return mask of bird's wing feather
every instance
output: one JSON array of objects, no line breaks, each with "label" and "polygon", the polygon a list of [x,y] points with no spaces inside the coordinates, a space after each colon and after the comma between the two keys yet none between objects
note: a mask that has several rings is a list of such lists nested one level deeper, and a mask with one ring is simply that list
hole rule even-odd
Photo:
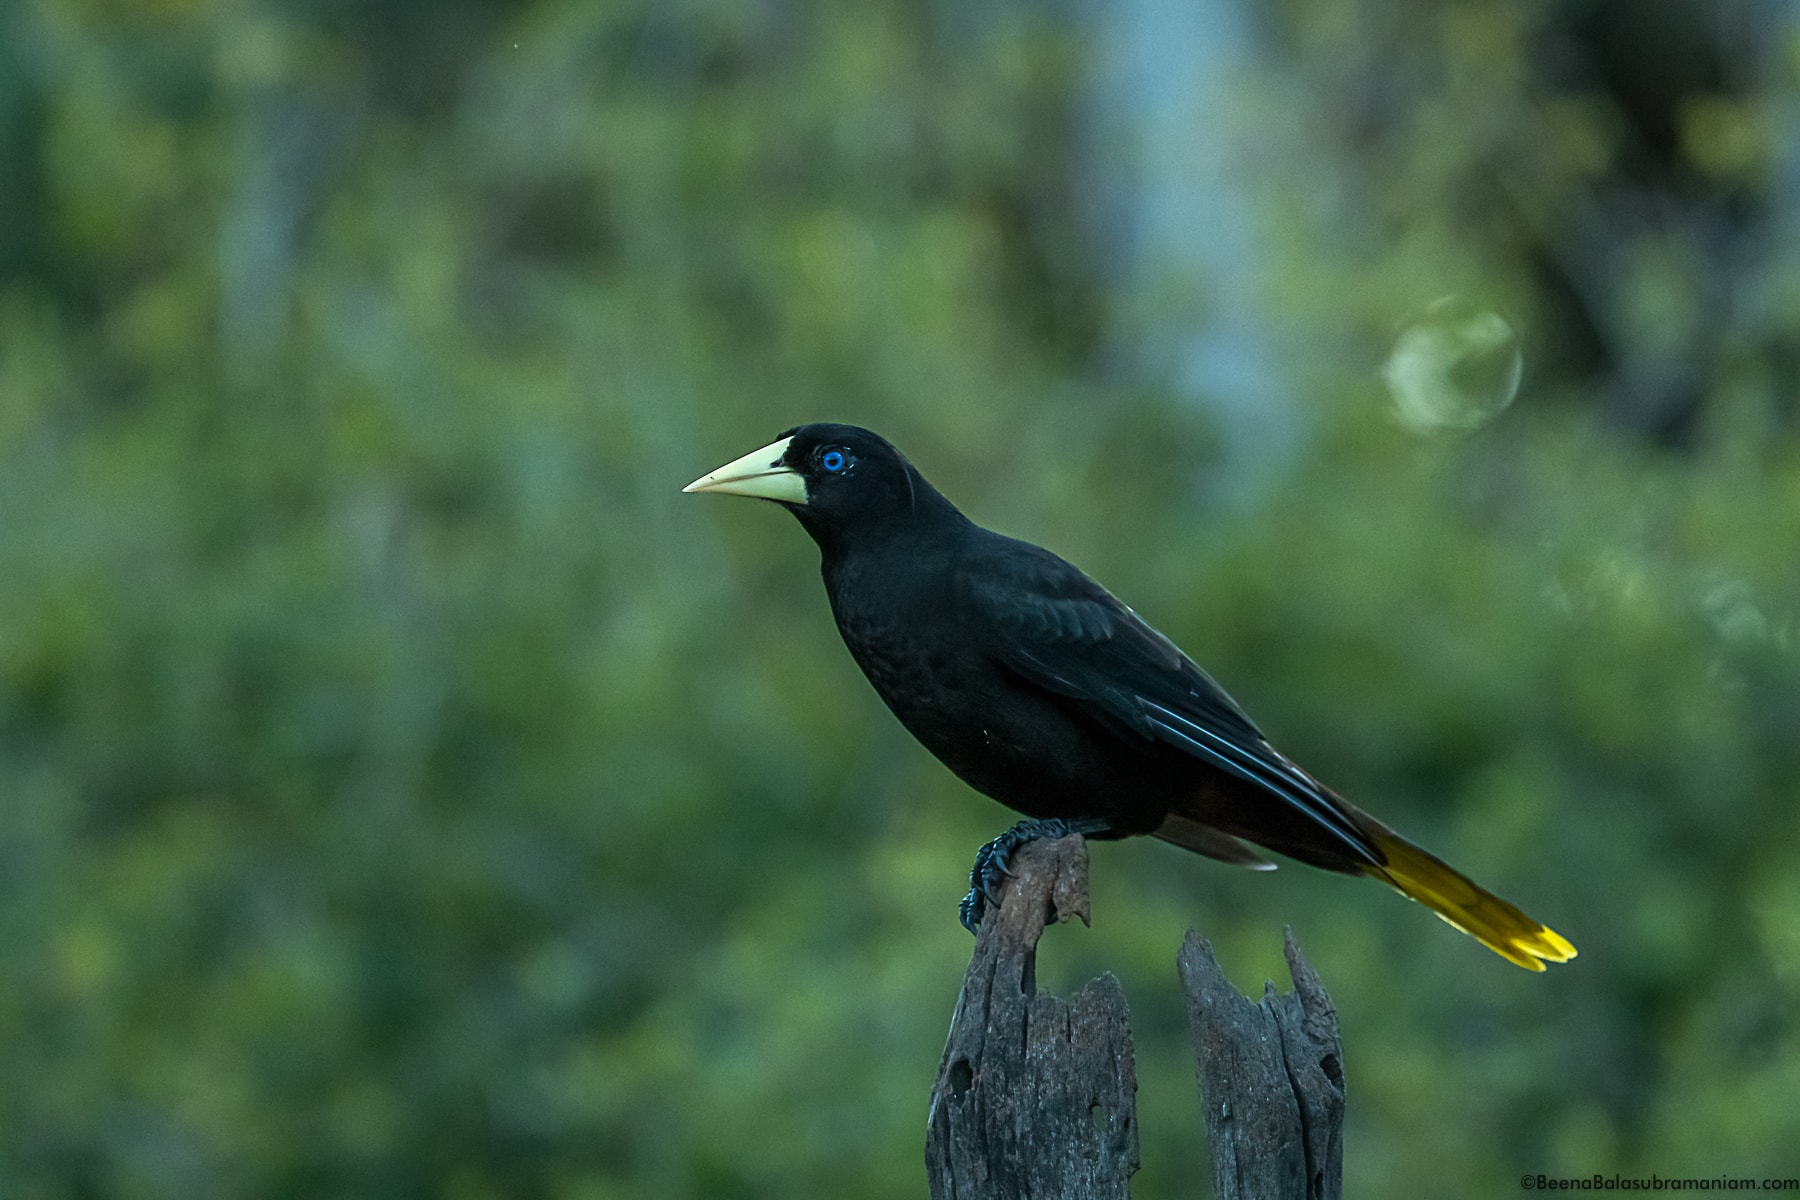
[{"label": "bird's wing feather", "polygon": [[1040,548],[997,536],[982,558],[1001,560],[973,563],[958,576],[967,601],[988,626],[1001,664],[1028,682],[1069,699],[1116,736],[1162,742],[1245,781],[1293,807],[1363,859],[1375,862],[1367,838],[1326,790],[1272,747],[1238,704],[1172,642],[1071,564]]}]

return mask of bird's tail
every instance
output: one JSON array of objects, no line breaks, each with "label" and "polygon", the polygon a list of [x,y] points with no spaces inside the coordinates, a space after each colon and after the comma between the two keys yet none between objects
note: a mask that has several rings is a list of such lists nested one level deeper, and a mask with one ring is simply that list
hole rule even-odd
[{"label": "bird's tail", "polygon": [[1578,954],[1571,943],[1508,902],[1488,892],[1444,862],[1365,816],[1362,823],[1376,827],[1368,830],[1371,841],[1385,861],[1385,865],[1363,864],[1360,870],[1426,906],[1452,927],[1459,929],[1518,966],[1537,972],[1545,971],[1545,962],[1566,962]]}]

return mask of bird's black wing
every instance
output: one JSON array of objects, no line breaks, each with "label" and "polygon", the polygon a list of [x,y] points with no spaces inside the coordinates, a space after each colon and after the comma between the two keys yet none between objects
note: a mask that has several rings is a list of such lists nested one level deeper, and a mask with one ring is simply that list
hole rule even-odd
[{"label": "bird's black wing", "polygon": [[1024,680],[1069,699],[1117,737],[1169,744],[1282,800],[1339,841],[1359,859],[1375,862],[1366,836],[1321,785],[1275,750],[1239,705],[1176,645],[1070,563],[1037,546],[992,534],[992,540],[958,572],[958,586],[977,619],[985,625],[998,662]]}]

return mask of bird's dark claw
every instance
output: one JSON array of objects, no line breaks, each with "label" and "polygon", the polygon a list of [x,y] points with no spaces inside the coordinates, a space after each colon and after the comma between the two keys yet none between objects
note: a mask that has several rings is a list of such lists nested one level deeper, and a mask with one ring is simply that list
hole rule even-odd
[{"label": "bird's dark claw", "polygon": [[959,912],[961,923],[972,934],[977,933],[981,919],[985,914],[985,901],[981,900],[977,891],[973,887],[960,903]]},{"label": "bird's dark claw", "polygon": [[970,889],[961,902],[959,911],[962,925],[972,934],[976,934],[989,905],[999,905],[1003,880],[1011,876],[1010,862],[1013,855],[1023,844],[1040,839],[1056,839],[1075,834],[1087,835],[1106,829],[1102,821],[1053,819],[1022,820],[1006,832],[982,846],[976,856],[970,874]]}]

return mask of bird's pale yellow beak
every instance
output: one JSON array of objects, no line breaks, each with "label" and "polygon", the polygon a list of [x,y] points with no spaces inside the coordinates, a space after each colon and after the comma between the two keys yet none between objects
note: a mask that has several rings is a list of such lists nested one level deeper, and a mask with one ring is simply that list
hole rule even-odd
[{"label": "bird's pale yellow beak", "polygon": [[791,438],[784,439],[752,452],[717,469],[686,486],[684,492],[709,492],[762,498],[804,506],[807,502],[806,485],[803,477],[784,464],[783,457]]}]

